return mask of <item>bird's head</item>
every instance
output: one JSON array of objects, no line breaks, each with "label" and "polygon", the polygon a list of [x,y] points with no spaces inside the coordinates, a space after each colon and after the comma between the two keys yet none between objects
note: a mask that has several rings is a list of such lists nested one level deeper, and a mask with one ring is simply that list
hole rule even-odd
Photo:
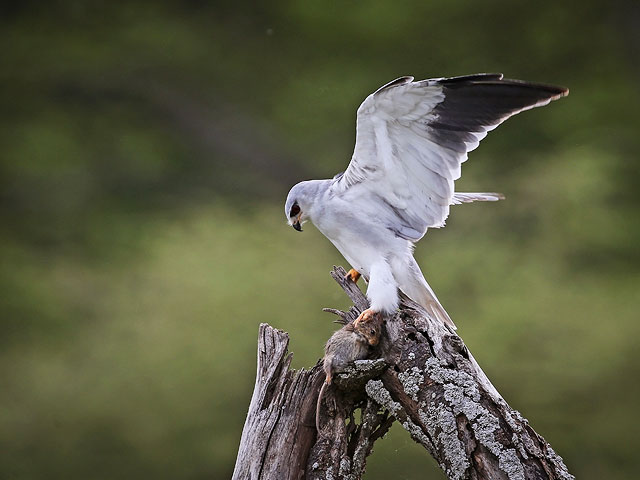
[{"label": "bird's head", "polygon": [[329,183],[324,180],[313,180],[309,181],[304,181],[297,184],[290,190],[285,205],[285,213],[288,224],[298,231],[302,231],[301,225],[311,217],[311,212],[317,197],[328,187]]},{"label": "bird's head", "polygon": [[306,209],[303,212],[303,206],[306,207],[306,202],[305,182],[301,182],[293,187],[289,193],[285,205],[285,216],[286,214],[288,224],[301,233],[302,230],[301,225],[306,219],[304,218]]}]

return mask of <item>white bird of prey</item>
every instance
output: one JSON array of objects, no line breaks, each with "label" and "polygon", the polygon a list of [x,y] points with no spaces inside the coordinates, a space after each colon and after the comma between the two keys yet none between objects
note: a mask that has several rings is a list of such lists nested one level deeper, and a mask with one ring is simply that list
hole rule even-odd
[{"label": "white bird of prey", "polygon": [[383,86],[367,97],[358,109],[355,147],[348,169],[332,179],[303,181],[290,189],[285,206],[285,214],[291,226],[300,232],[302,223],[308,219],[333,243],[352,267],[348,275],[355,282],[362,273],[368,281],[367,296],[371,305],[358,317],[357,322],[367,321],[379,312],[389,314],[398,309],[398,288],[436,318],[455,329],[453,322],[426,281],[413,255],[414,244],[422,238],[428,229],[443,227],[451,205],[479,201],[495,201],[504,197],[495,193],[454,193],[454,183],[461,175],[461,165],[489,131],[519,112],[546,104],[568,94],[566,88],[507,79],[501,74],[482,74],[415,81],[411,76],[401,77]]}]

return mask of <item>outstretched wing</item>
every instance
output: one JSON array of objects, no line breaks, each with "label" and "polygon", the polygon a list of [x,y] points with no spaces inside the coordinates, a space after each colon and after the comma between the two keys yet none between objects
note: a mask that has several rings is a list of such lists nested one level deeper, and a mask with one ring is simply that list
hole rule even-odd
[{"label": "outstretched wing", "polygon": [[467,76],[413,81],[413,77],[402,77],[389,83],[367,97],[358,109],[356,143],[351,161],[345,173],[337,178],[333,187],[337,193],[348,193],[354,199],[360,197],[379,201],[381,220],[400,237],[415,241],[419,240],[429,227],[439,227],[443,225],[454,199],[454,181],[461,176],[461,164],[466,161],[468,152],[475,149],[488,132],[516,113],[546,104],[568,94],[568,89],[516,80],[503,79],[502,74],[478,74]]}]

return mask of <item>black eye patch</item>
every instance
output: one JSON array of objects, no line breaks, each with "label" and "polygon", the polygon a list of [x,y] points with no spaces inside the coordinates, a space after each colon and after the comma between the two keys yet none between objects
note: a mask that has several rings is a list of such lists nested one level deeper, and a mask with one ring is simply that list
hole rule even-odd
[{"label": "black eye patch", "polygon": [[297,203],[294,203],[290,210],[289,216],[292,217],[293,217],[297,216],[300,212],[300,208]]}]

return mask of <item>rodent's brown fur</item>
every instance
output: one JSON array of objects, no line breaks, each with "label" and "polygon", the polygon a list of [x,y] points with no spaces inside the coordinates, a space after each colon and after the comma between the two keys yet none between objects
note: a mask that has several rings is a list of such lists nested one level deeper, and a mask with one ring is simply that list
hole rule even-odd
[{"label": "rodent's brown fur", "polygon": [[316,414],[316,428],[320,433],[319,422],[320,409],[323,396],[327,385],[330,385],[334,374],[343,371],[345,367],[353,361],[363,359],[367,357],[369,352],[369,346],[375,346],[379,342],[381,333],[381,327],[379,323],[375,321],[361,322],[357,325],[350,323],[335,332],[326,343],[323,367],[326,377],[318,396]]}]

